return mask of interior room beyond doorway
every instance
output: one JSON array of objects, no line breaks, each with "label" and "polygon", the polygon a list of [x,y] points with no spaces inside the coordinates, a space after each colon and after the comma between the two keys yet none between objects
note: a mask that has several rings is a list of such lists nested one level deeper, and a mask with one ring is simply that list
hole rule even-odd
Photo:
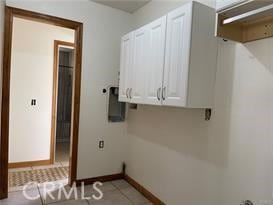
[{"label": "interior room beyond doorway", "polygon": [[[9,189],[10,191],[19,189],[28,182],[35,182],[39,183],[63,180],[67,184],[69,172],[69,163],[70,139],[72,100],[74,56],[74,48],[62,48],[59,55],[57,71],[55,73],[55,41],[67,42],[73,46],[75,32],[74,30],[35,21],[14,17],[13,22],[12,47],[11,54],[10,106],[9,143]],[[52,127],[52,116],[57,116],[58,120],[56,121],[57,127]],[[54,99],[52,96],[55,91],[58,98]],[[64,70],[60,65],[70,67]],[[56,147],[56,152],[51,153]],[[54,108],[59,106],[59,110]],[[56,142],[56,146],[52,144]]]}]

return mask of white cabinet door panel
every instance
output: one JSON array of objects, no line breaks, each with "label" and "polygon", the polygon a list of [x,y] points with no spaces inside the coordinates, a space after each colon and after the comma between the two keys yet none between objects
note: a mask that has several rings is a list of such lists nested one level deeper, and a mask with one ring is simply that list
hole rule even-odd
[{"label": "white cabinet door panel", "polygon": [[148,43],[149,49],[147,61],[146,77],[145,90],[145,104],[161,105],[161,96],[163,76],[164,62],[165,44],[166,22],[166,16],[165,16],[153,22],[148,25]]},{"label": "white cabinet door panel", "polygon": [[120,66],[120,77],[119,96],[119,101],[128,102],[130,101],[128,94],[129,89],[131,86],[132,66],[132,62],[133,40],[133,36],[134,38],[133,32],[130,33],[122,37],[121,43],[121,47]]},{"label": "white cabinet door panel", "polygon": [[133,57],[133,64],[132,69],[133,67],[132,78],[132,85],[130,90],[129,93],[131,99],[131,103],[144,103],[145,93],[145,75],[147,63],[147,53],[148,49],[147,40],[148,34],[147,30],[147,26],[144,26],[134,32],[134,36]]},{"label": "white cabinet door panel", "polygon": [[192,4],[188,4],[184,6],[169,13],[167,17],[167,27],[165,63],[164,70],[163,97],[163,104],[171,106],[180,106],[184,107],[186,105],[188,78],[189,63],[190,53],[191,29]]}]

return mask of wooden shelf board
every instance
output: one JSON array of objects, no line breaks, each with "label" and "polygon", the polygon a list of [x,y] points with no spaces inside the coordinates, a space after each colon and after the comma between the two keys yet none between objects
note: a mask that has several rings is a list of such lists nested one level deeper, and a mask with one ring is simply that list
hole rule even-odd
[{"label": "wooden shelf board", "polygon": [[[234,17],[228,18],[222,13],[217,13],[216,36],[231,40],[232,40],[244,43],[261,39],[268,38],[273,36],[273,1],[271,0],[270,2],[271,4],[264,7],[259,8],[252,11],[247,12]],[[267,3],[270,1],[265,2]]]}]

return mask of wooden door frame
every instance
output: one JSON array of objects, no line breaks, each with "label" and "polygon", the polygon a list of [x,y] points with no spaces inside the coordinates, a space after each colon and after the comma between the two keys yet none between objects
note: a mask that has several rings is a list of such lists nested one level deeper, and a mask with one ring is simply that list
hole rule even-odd
[{"label": "wooden door frame", "polygon": [[70,158],[69,183],[72,184],[76,181],[77,173],[78,136],[79,128],[80,101],[81,79],[82,53],[82,46],[83,24],[78,22],[48,15],[16,8],[6,6],[5,9],[4,32],[4,44],[3,65],[2,94],[1,117],[1,127],[0,150],[0,199],[7,198],[8,196],[8,168],[9,146],[9,120],[10,98],[10,82],[11,60],[12,37],[13,25],[13,18],[17,17],[40,22],[63,27],[75,30],[75,70],[73,78],[72,111],[71,138]]},{"label": "wooden door frame", "polygon": [[[73,43],[57,40],[55,40],[54,43],[54,54],[53,73],[53,83],[52,102],[52,107],[51,126],[51,136],[50,155],[50,162],[52,165],[55,161],[56,140],[57,120],[57,112],[58,92],[58,82],[59,64],[58,66],[59,58],[59,47],[64,46],[70,47],[71,48],[75,50],[75,44]],[[74,75],[74,69],[73,71],[73,77]]]}]

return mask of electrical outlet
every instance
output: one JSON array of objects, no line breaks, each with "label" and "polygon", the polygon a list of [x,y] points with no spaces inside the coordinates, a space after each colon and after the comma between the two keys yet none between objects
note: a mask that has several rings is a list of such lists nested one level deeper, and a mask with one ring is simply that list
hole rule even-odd
[{"label": "electrical outlet", "polygon": [[36,99],[31,99],[31,106],[35,106],[36,104]]},{"label": "electrical outlet", "polygon": [[102,140],[100,141],[99,142],[99,148],[102,149],[104,148],[104,141]]}]

